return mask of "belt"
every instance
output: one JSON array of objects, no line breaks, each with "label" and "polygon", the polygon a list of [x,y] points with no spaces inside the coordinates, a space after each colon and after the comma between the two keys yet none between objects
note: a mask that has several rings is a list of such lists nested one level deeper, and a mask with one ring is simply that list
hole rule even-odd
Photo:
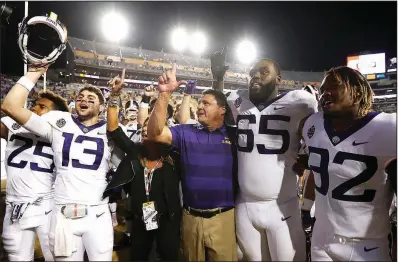
[{"label": "belt", "polygon": [[233,209],[235,207],[230,207],[218,208],[213,210],[209,210],[195,209],[188,206],[184,205],[184,209],[186,209],[191,215],[204,218],[211,218],[217,215],[228,211]]}]

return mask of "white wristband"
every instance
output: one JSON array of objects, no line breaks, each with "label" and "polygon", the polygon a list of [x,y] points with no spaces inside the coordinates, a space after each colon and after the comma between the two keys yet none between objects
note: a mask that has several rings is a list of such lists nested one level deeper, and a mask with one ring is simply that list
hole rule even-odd
[{"label": "white wristband", "polygon": [[140,105],[141,108],[149,108],[149,104],[147,103],[141,102]]},{"label": "white wristband", "polygon": [[314,203],[315,202],[309,199],[303,198],[303,201],[301,206],[301,210],[310,211],[311,211],[312,207]]},{"label": "white wristband", "polygon": [[20,78],[17,83],[18,84],[22,86],[28,90],[29,92],[33,89],[36,84],[28,78],[24,76]]}]

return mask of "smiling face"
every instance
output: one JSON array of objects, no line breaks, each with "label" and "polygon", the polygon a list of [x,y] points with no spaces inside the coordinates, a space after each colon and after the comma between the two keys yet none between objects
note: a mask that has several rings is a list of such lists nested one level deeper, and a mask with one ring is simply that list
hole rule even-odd
[{"label": "smiling face", "polygon": [[90,118],[98,116],[101,110],[101,103],[99,98],[97,94],[88,90],[84,90],[80,92],[76,98],[76,102],[75,106],[76,112],[79,117]]}]

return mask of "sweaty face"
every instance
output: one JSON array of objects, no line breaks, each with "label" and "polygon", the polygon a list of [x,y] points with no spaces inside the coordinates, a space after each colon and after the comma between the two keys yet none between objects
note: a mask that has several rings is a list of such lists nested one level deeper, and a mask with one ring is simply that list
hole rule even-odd
[{"label": "sweaty face", "polygon": [[348,87],[341,82],[332,75],[327,75],[324,79],[321,85],[320,90],[320,102],[323,110],[326,115],[335,116],[341,115],[348,111],[351,111],[354,105],[353,99],[348,91]]},{"label": "sweaty face", "polygon": [[272,61],[264,60],[260,60],[262,61],[257,62],[254,66],[250,71],[249,75],[250,75],[249,91],[251,97],[266,97],[273,92],[280,80],[280,76],[279,76]]},{"label": "sweaty face", "polygon": [[36,100],[34,104],[31,109],[31,111],[40,116],[52,110],[54,110],[54,103],[50,100],[45,98],[41,98],[41,99]]},{"label": "sweaty face", "polygon": [[217,101],[213,95],[208,94],[203,96],[199,103],[197,113],[198,118],[198,122],[205,126],[206,126],[215,121],[218,121],[223,119],[223,115],[225,114],[225,108],[219,106],[217,102]]},{"label": "sweaty face", "polygon": [[94,93],[87,90],[83,90],[85,91],[80,92],[76,98],[76,104],[75,106],[77,115],[80,117],[84,117],[89,118],[98,116],[100,111],[100,102],[98,96]]}]

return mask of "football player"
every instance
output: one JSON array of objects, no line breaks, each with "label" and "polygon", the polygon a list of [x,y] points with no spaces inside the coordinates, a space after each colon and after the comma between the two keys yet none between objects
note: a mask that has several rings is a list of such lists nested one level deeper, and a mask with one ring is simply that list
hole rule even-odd
[{"label": "football player", "polygon": [[302,133],[309,154],[308,167],[314,175],[316,192],[315,203],[315,215],[316,219],[312,235],[311,258],[315,261],[390,261],[388,235],[390,231],[389,218],[389,211],[394,189],[396,192],[396,114],[391,114],[372,112],[373,91],[365,78],[359,71],[344,66],[331,69],[327,72],[320,88],[320,101],[323,111],[312,115],[304,122]]},{"label": "football player", "polygon": [[249,90],[232,91],[227,98],[238,129],[238,176],[240,192],[237,202],[236,211],[236,222],[238,243],[243,254],[245,260],[268,261],[282,260],[287,261],[299,260],[304,261],[306,256],[305,236],[302,228],[297,191],[297,177],[291,168],[295,162],[300,145],[300,137],[297,133],[297,127],[302,118],[317,111],[317,103],[315,96],[303,90],[296,90],[278,95],[278,85],[282,79],[280,69],[274,60],[267,59],[260,59],[253,67],[250,72]]},{"label": "football player", "polygon": [[[33,260],[34,254],[34,246],[36,235],[38,235],[42,252],[46,261],[52,261],[53,257],[50,251],[48,237],[54,193],[53,186],[55,178],[53,156],[53,152],[49,143],[27,130],[9,117],[1,117],[0,132],[1,138],[7,141],[4,147],[5,151],[5,166],[7,174],[5,217],[3,223],[2,240],[10,261],[29,261]],[[38,115],[42,115],[53,110],[57,110],[65,112],[69,111],[66,100],[50,91],[39,93],[38,97],[35,101],[31,111]],[[31,75],[34,73],[27,73]]]},{"label": "football player", "polygon": [[49,235],[50,247],[57,261],[82,261],[86,250],[89,260],[112,261],[113,229],[107,198],[103,199],[102,195],[107,184],[106,175],[110,167],[111,154],[106,132],[106,123],[98,119],[104,104],[104,97],[99,89],[91,86],[86,86],[80,89],[76,97],[76,109],[77,117],[67,112],[52,111],[40,117],[36,114],[22,107],[28,94],[42,74],[46,73],[46,68],[39,68],[34,72],[30,72],[20,79],[13,87],[5,98],[1,108],[8,115],[25,128],[49,141],[54,152],[54,160],[56,175],[54,198],[55,204],[52,214]]}]

